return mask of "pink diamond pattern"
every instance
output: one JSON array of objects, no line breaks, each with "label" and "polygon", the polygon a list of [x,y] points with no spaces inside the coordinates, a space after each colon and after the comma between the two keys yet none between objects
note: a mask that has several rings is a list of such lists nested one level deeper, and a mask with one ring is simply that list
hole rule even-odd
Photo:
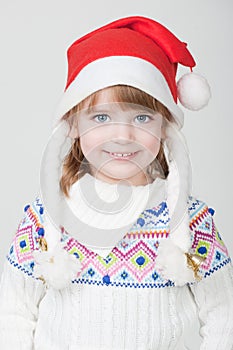
[{"label": "pink diamond pattern", "polygon": [[[34,242],[32,234],[32,225],[24,227],[18,229],[14,242],[14,246],[18,260],[19,263],[22,264],[27,261],[33,259],[32,254],[32,253],[34,249]],[[21,243],[21,246],[23,242],[23,249],[20,245]]]},{"label": "pink diamond pattern", "polygon": [[[222,241],[220,242],[216,239],[217,229],[212,218],[208,212],[208,207],[204,207],[206,208],[200,212],[195,219],[190,229],[193,231],[193,240],[192,249],[195,250],[199,242],[204,241],[210,243],[209,247],[205,261],[201,264],[201,268],[204,272],[218,265],[219,262],[227,260],[228,256],[228,252],[225,246]],[[218,256],[220,260],[217,259],[217,255]]]}]

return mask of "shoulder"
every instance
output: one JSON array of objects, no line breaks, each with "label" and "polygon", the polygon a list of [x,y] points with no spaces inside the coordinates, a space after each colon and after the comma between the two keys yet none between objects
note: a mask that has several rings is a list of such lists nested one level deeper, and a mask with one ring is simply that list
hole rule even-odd
[{"label": "shoulder", "polygon": [[213,217],[215,212],[214,209],[210,208],[206,203],[200,200],[193,197],[189,197],[188,207],[189,217],[189,227],[191,231],[194,235],[197,231],[197,230],[202,231],[202,236],[204,237],[212,231],[213,227]]},{"label": "shoulder", "polygon": [[192,229],[202,221],[206,219],[213,220],[213,217],[215,213],[215,210],[211,207],[208,206],[205,202],[194,197],[190,196],[189,199],[188,204],[188,208],[190,220],[190,228]]},{"label": "shoulder", "polygon": [[39,245],[38,241],[39,235],[39,230],[43,229],[43,225],[44,221],[43,219],[44,209],[40,199],[36,198],[34,202],[24,207],[24,216],[19,225],[17,229],[10,248],[7,258],[10,264],[32,277],[33,273],[34,261],[33,252],[39,249]]},{"label": "shoulder", "polygon": [[204,261],[201,265],[200,272],[203,277],[206,277],[216,271],[220,269],[226,265],[231,262],[227,249],[214,221],[214,215],[215,211],[211,208],[204,202],[193,197],[189,197],[188,208],[190,220],[189,225],[190,230],[192,247],[191,246],[192,253],[204,258]]}]

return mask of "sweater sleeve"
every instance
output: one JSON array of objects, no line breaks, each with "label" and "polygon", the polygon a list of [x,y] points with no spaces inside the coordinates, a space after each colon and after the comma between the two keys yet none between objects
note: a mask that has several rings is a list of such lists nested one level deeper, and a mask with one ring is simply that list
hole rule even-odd
[{"label": "sweater sleeve", "polygon": [[191,219],[190,226],[192,237],[192,249],[193,253],[205,259],[199,268],[199,273],[202,277],[202,281],[189,285],[197,305],[200,324],[200,334],[203,340],[200,350],[233,350],[233,270],[230,258],[227,249],[217,228],[213,219],[214,210],[208,207],[205,203],[198,201],[194,201],[190,208]]},{"label": "sweater sleeve", "polygon": [[190,287],[195,299],[198,308],[198,312],[200,323],[200,334],[203,340],[200,350],[233,350],[233,278],[232,267],[230,264],[217,271],[207,278],[204,279],[200,282]]},{"label": "sweater sleeve", "polygon": [[34,350],[33,339],[37,321],[38,311],[39,304],[45,292],[45,288],[42,282],[34,278],[33,273],[34,262],[33,259],[33,251],[39,248],[36,237],[38,228],[43,224],[39,214],[40,207],[36,201],[33,205],[27,207],[24,219],[21,221],[14,238],[4,266],[4,270],[2,275],[0,289],[0,349],[9,350],[13,349],[30,350]]}]

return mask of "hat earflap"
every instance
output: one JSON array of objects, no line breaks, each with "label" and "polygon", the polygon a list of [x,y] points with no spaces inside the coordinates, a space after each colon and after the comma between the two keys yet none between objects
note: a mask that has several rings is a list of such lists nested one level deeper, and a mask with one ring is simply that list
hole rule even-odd
[{"label": "hat earflap", "polygon": [[173,124],[166,127],[166,145],[168,154],[169,168],[169,173],[167,181],[167,203],[169,211],[170,221],[170,234],[168,238],[160,242],[156,263],[161,275],[167,279],[172,281],[178,286],[184,285],[188,282],[194,282],[195,278],[192,270],[188,267],[186,254],[191,250],[191,239],[189,229],[188,198],[190,194],[191,176],[191,167],[187,148],[182,134]]},{"label": "hat earflap", "polygon": [[202,76],[198,74],[192,72],[183,75],[177,82],[177,92],[178,98],[181,104],[186,108],[193,111],[197,111],[203,108],[207,105],[209,101],[211,96],[211,92],[210,87],[206,79]]}]

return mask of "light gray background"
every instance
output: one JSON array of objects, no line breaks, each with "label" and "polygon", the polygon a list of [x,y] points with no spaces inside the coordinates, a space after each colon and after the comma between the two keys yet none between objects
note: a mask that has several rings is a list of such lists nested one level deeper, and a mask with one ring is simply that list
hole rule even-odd
[{"label": "light gray background", "polygon": [[19,221],[22,217],[24,205],[32,201],[39,190],[39,173],[41,154],[50,134],[54,112],[64,87],[66,78],[66,49],[75,39],[93,29],[120,17],[131,15],[141,15],[151,17],[167,26],[181,39],[187,42],[197,62],[197,71],[207,77],[212,89],[212,99],[208,107],[200,112],[186,112],[184,132],[187,138],[193,166],[193,193],[216,210],[215,221],[233,257],[232,223],[231,218],[232,214],[233,176],[232,159],[233,143],[232,139],[233,125],[232,107],[233,57],[232,43],[233,25],[233,4],[231,0],[197,0],[193,1],[181,0],[149,0],[87,1],[69,0],[64,1],[46,0],[35,1],[27,0],[1,0],[0,7],[1,62],[0,67],[0,106],[1,126],[0,130],[1,172],[0,190],[1,196],[1,209],[0,232],[1,236],[0,255],[0,270]]}]

